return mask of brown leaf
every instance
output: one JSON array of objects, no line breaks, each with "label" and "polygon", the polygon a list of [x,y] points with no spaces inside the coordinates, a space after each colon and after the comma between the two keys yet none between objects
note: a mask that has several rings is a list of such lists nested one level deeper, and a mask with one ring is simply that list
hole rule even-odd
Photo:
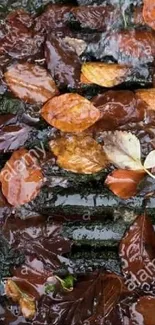
[{"label": "brown leaf", "polygon": [[131,291],[138,287],[142,289],[147,292],[151,292],[152,288],[152,285],[155,280],[155,233],[151,222],[148,216],[143,215],[136,218],[134,223],[129,229],[122,240],[120,244],[119,252],[122,262],[122,270],[125,277],[128,277],[128,280],[126,280],[126,284],[129,290]]},{"label": "brown leaf", "polygon": [[155,306],[155,297],[149,296],[143,296],[139,298],[136,303],[135,303],[130,307],[131,319],[134,322],[130,324],[133,325],[155,325],[155,312],[154,314]]},{"label": "brown leaf", "polygon": [[14,152],[9,160],[5,165],[0,174],[0,178],[2,185],[2,191],[4,195],[7,199],[10,204],[14,206],[21,205],[30,201],[36,197],[39,192],[41,187],[43,184],[43,176],[39,166],[35,157],[32,156],[30,152],[25,149],[20,149]]},{"label": "brown leaf", "polygon": [[82,70],[81,68],[82,73],[87,80],[88,78],[88,81],[101,86],[106,87],[112,87],[117,85],[125,81],[126,77],[129,75],[130,71],[129,67],[122,65],[123,66],[116,64],[110,64],[94,62],[87,62],[82,65]]},{"label": "brown leaf", "polygon": [[82,131],[86,129],[95,123],[100,117],[100,113],[98,109],[94,107],[90,101],[83,97],[77,94],[71,93],[67,93],[69,94],[64,94],[60,96],[56,96],[56,97],[50,100],[42,107],[41,112],[42,117],[51,125],[65,132],[78,132]]},{"label": "brown leaf", "polygon": [[143,16],[145,23],[153,29],[155,30],[155,4],[154,0],[144,0],[143,3]]},{"label": "brown leaf", "polygon": [[153,88],[151,89],[141,89],[136,91],[137,96],[147,104],[149,110],[154,110],[155,112],[155,89]]},{"label": "brown leaf", "polygon": [[113,193],[123,199],[127,199],[135,195],[136,195],[138,186],[140,181],[144,178],[145,172],[129,170],[125,170],[117,169],[119,170],[115,170],[110,174],[108,175],[105,181],[105,183]]},{"label": "brown leaf", "polygon": [[21,99],[25,100],[26,102],[33,103],[42,103],[46,102],[46,101],[59,93],[55,83],[51,77],[45,69],[36,65],[34,65],[29,63],[25,63],[23,64],[17,64],[10,67],[9,67],[8,71],[4,74],[5,80],[7,84],[15,95]]},{"label": "brown leaf", "polygon": [[31,296],[25,292],[23,292],[17,284],[16,282],[11,279],[10,279],[6,281],[5,289],[6,295],[11,298],[12,298],[12,300],[19,303],[22,313],[26,319],[27,318],[31,319],[34,317],[36,310],[34,297],[32,296]]},{"label": "brown leaf", "polygon": [[69,136],[63,137],[53,140],[49,143],[50,147],[54,154],[58,157],[57,164],[61,167],[67,170],[77,173],[90,174],[95,173],[103,169],[108,163],[107,158],[103,150],[101,145],[97,143],[94,139],[89,136],[83,135],[79,136],[73,135]]}]

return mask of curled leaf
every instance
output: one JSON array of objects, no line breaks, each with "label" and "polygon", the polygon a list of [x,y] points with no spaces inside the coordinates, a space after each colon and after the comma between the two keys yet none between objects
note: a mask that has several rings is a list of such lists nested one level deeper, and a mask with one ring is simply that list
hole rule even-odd
[{"label": "curled leaf", "polygon": [[72,275],[70,274],[63,279],[62,279],[59,277],[55,275],[56,276],[49,277],[48,282],[45,287],[45,292],[48,293],[53,292],[57,293],[56,292],[63,289],[64,291],[69,292],[73,291],[74,280],[75,282],[76,278]]},{"label": "curled leaf", "polygon": [[141,163],[141,151],[140,142],[138,138],[133,134],[131,132],[121,131],[117,131],[113,132],[109,132],[105,133],[104,142],[104,150],[108,158],[113,164],[122,169],[140,170],[144,169]]},{"label": "curled leaf", "polygon": [[130,71],[129,67],[121,65],[115,64],[110,64],[94,62],[87,62],[82,65],[82,70],[81,70],[83,75],[89,82],[105,87],[112,87],[117,85],[123,82],[126,78]]},{"label": "curled leaf", "polygon": [[154,150],[150,152],[146,158],[144,163],[144,167],[147,169],[154,168],[155,166],[155,150]]},{"label": "curled leaf", "polygon": [[58,157],[57,162],[59,166],[67,170],[77,173],[90,174],[98,172],[104,168],[108,163],[107,158],[105,154],[101,145],[97,143],[94,139],[89,136],[83,135],[79,136],[73,135],[74,136],[63,137],[53,140],[49,143],[50,147],[54,154]]},{"label": "curled leaf", "polygon": [[131,323],[131,324],[138,325],[154,325],[155,323],[155,315],[154,311],[155,307],[155,297],[151,296],[143,296],[139,298],[136,303],[135,303],[130,307],[131,319],[135,323]]},{"label": "curled leaf", "polygon": [[16,206],[24,204],[30,201],[36,197],[40,190],[40,189],[43,184],[43,176],[37,161],[36,157],[32,156],[32,153],[24,149],[20,149],[15,151],[5,165],[0,174],[0,178],[2,185],[2,190],[3,194],[11,205]]},{"label": "curled leaf", "polygon": [[90,101],[83,97],[77,94],[71,93],[67,93],[69,94],[64,94],[60,96],[55,97],[50,100],[42,107],[41,112],[42,117],[51,125],[65,132],[77,132],[82,131],[86,129],[95,123],[100,117],[100,111],[96,108],[93,105]]},{"label": "curled leaf", "polygon": [[143,16],[145,23],[153,29],[155,30],[155,4],[154,0],[144,0],[143,3],[144,3],[143,6]]},{"label": "curled leaf", "polygon": [[125,170],[124,170],[118,169],[120,170],[115,170],[110,174],[107,177],[105,181],[105,183],[113,193],[123,199],[127,199],[135,195],[136,195],[138,186],[140,181],[144,178],[145,172],[141,171]]},{"label": "curled leaf", "polygon": [[155,89],[153,88],[151,89],[141,89],[136,91],[137,96],[147,104],[149,110],[151,110],[155,111]]},{"label": "curled leaf", "polygon": [[11,66],[5,74],[5,79],[7,84],[10,88],[13,93],[18,97],[30,103],[42,103],[46,102],[46,101],[59,93],[59,92],[56,85],[54,81],[45,69],[36,65],[28,63],[23,63],[25,64],[18,64]]},{"label": "curled leaf", "polygon": [[36,312],[35,301],[33,297],[26,293],[22,291],[16,283],[16,282],[11,279],[10,279],[6,281],[5,289],[6,295],[12,299],[14,301],[19,303],[23,316],[26,318],[32,319],[34,316]]}]

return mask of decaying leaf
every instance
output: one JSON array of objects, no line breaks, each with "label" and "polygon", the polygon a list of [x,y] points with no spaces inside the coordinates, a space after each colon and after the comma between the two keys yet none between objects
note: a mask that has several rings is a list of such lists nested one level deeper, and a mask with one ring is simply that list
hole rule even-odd
[{"label": "decaying leaf", "polygon": [[143,168],[142,164],[141,163],[141,151],[140,142],[138,138],[133,134],[131,132],[121,131],[116,131],[114,132],[106,132],[104,138],[104,150],[108,158],[113,164],[122,169],[142,170]]},{"label": "decaying leaf", "polygon": [[155,4],[154,0],[144,0],[143,3],[143,16],[145,23],[151,27],[151,28],[155,30]]},{"label": "decaying leaf", "polygon": [[18,64],[11,66],[5,74],[4,76],[7,84],[10,88],[13,93],[18,97],[23,100],[30,103],[43,103],[47,101],[49,99],[56,95],[58,95],[59,92],[55,83],[51,76],[48,73],[45,69],[39,66],[32,64],[28,63],[20,64],[18,62]]},{"label": "decaying leaf", "polygon": [[127,277],[126,284],[129,290],[131,291],[138,287],[142,289],[147,292],[152,292],[153,286],[155,279],[155,233],[150,219],[145,215],[141,215],[136,219],[134,223],[129,229],[124,237],[121,242],[119,252],[122,262],[122,270],[125,277]]},{"label": "decaying leaf", "polygon": [[14,302],[18,302],[20,306],[21,310],[22,313],[25,318],[32,319],[34,316],[36,312],[35,300],[34,297],[22,291],[16,283],[16,282],[11,279],[8,279],[5,286],[5,291],[7,296],[11,298]]},{"label": "decaying leaf", "polygon": [[40,189],[43,184],[43,176],[41,170],[39,166],[36,158],[30,152],[25,149],[20,149],[15,151],[5,165],[0,174],[0,180],[2,184],[2,190],[3,194],[11,205],[16,206],[24,204],[30,201],[36,197],[40,190]]},{"label": "decaying leaf", "polygon": [[150,152],[146,158],[144,163],[144,167],[147,169],[154,168],[155,166],[155,150],[154,150]]},{"label": "decaying leaf", "polygon": [[145,172],[141,171],[125,170],[117,169],[119,170],[115,170],[110,174],[108,175],[105,181],[105,185],[107,185],[112,192],[116,195],[123,199],[127,199],[135,195],[136,195],[138,186],[141,180],[144,178]]},{"label": "decaying leaf", "polygon": [[142,100],[148,105],[148,109],[151,110],[155,111],[155,88],[151,88],[153,89],[141,89],[136,91],[137,96]]},{"label": "decaying leaf", "polygon": [[132,305],[131,304],[130,310],[131,320],[134,321],[130,324],[137,325],[154,325],[155,323],[155,312],[154,314],[155,306],[155,297],[149,296],[141,296],[137,301],[137,302]]},{"label": "decaying leaf", "polygon": [[69,93],[54,97],[50,100],[42,107],[41,112],[42,117],[51,125],[65,132],[78,132],[82,131],[86,129],[95,123],[100,117],[100,111],[96,108],[93,105],[90,101],[83,97],[77,94]]},{"label": "decaying leaf", "polygon": [[78,136],[74,135],[66,136],[53,140],[49,143],[50,147],[53,152],[57,157],[57,164],[61,167],[67,170],[77,173],[90,174],[98,172],[104,168],[108,163],[108,161],[104,151],[101,145],[97,143],[94,139],[89,136],[84,135]]},{"label": "decaying leaf", "polygon": [[73,37],[66,36],[64,39],[64,40],[77,54],[79,56],[84,52],[87,46],[87,44],[84,40],[76,38],[71,38]]},{"label": "decaying leaf", "polygon": [[126,80],[127,75],[129,75],[130,71],[129,67],[122,65],[114,64],[110,64],[94,62],[87,62],[82,65],[82,69],[81,70],[83,75],[89,82],[105,87],[112,87],[117,85],[121,83]]}]

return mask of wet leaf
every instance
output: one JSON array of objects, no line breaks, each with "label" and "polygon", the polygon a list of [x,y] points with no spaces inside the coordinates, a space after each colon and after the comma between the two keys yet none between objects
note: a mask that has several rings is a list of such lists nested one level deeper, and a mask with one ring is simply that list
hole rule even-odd
[{"label": "wet leaf", "polygon": [[8,70],[4,75],[7,84],[10,88],[13,93],[18,97],[23,100],[30,103],[42,103],[46,102],[46,101],[59,93],[55,83],[48,73],[44,68],[29,63],[25,63],[23,64],[18,64],[11,66]]},{"label": "wet leaf", "polygon": [[[92,274],[81,277],[77,282],[74,287],[73,291],[66,293],[62,292],[54,297],[45,297],[42,302],[42,306],[48,306],[47,312],[49,316],[49,323],[59,325],[71,325],[75,324],[82,325],[82,324],[99,325],[106,321],[106,325],[107,324],[113,310],[120,299],[122,294],[126,291],[122,278],[115,274],[111,273],[92,273]],[[119,319],[117,314],[115,314],[115,321],[118,321],[117,324],[120,324]]]},{"label": "wet leaf", "polygon": [[69,94],[64,94],[56,97],[50,100],[42,107],[41,112],[42,117],[51,125],[65,132],[80,132],[86,129],[95,123],[100,117],[100,113],[98,109],[94,107],[90,101],[83,97],[77,94],[71,93],[67,93]]},{"label": "wet leaf", "polygon": [[23,314],[25,318],[29,318],[29,319],[33,318],[36,312],[35,302],[34,297],[29,295],[21,290],[17,284],[16,283],[16,282],[11,279],[10,279],[6,281],[5,289],[6,295],[12,299],[14,301],[19,303],[22,313]]},{"label": "wet leaf", "polygon": [[149,218],[145,215],[140,215],[142,216],[137,217],[134,223],[129,229],[122,240],[120,244],[119,253],[121,258],[122,264],[122,270],[124,275],[127,279],[125,283],[130,291],[132,291],[137,287],[139,287],[146,292],[152,292],[155,279],[155,234],[152,223]]},{"label": "wet leaf", "polygon": [[19,149],[20,147],[24,145],[29,136],[29,135],[31,128],[25,125],[7,125],[9,126],[4,126],[0,131],[0,152],[7,152]]},{"label": "wet leaf", "polygon": [[57,164],[61,167],[67,170],[77,173],[90,174],[95,173],[103,169],[108,163],[107,158],[103,150],[101,145],[97,143],[94,139],[89,136],[84,135],[78,136],[75,135],[63,137],[53,140],[49,143],[50,147],[53,152],[57,157]]},{"label": "wet leaf", "polygon": [[155,30],[155,4],[154,0],[144,0],[143,3],[143,16],[145,23],[153,29]]},{"label": "wet leaf", "polygon": [[136,303],[133,304],[130,308],[131,318],[132,322],[131,325],[154,325],[155,323],[155,315],[154,311],[155,305],[155,297],[149,296],[143,296],[139,298]]},{"label": "wet leaf", "polygon": [[110,64],[94,62],[87,62],[82,65],[82,70],[81,68],[82,73],[86,79],[95,84],[105,87],[112,87],[117,85],[123,82],[129,74],[130,73],[130,69],[128,67],[119,65],[117,64]]},{"label": "wet leaf", "polygon": [[87,44],[84,40],[76,38],[71,38],[73,37],[66,36],[64,39],[64,40],[77,54],[79,56],[83,53],[87,46]]},{"label": "wet leaf", "polygon": [[147,104],[149,110],[151,110],[155,111],[155,90],[154,88],[152,89],[141,89],[136,91],[137,96]]},{"label": "wet leaf", "polygon": [[36,197],[39,192],[41,187],[43,184],[43,176],[37,161],[35,157],[33,157],[31,153],[25,149],[20,149],[14,152],[9,160],[1,171],[0,176],[1,181],[2,185],[2,191],[4,195],[7,199],[10,204],[14,206],[18,206],[30,201]]},{"label": "wet leaf", "polygon": [[112,192],[116,195],[123,199],[127,199],[135,195],[136,195],[140,181],[144,178],[145,172],[129,170],[125,170],[117,169],[119,170],[115,170],[110,174],[108,175],[105,181],[105,185],[107,185]]},{"label": "wet leaf", "polygon": [[135,135],[130,132],[120,131],[116,131],[114,132],[109,132],[105,133],[104,142],[104,150],[109,160],[115,165],[120,168],[127,169],[138,170],[142,170],[143,168],[141,162],[141,150],[140,143],[138,139]]},{"label": "wet leaf", "polygon": [[146,158],[144,163],[144,167],[147,169],[154,168],[155,166],[155,150],[154,150],[150,152]]}]

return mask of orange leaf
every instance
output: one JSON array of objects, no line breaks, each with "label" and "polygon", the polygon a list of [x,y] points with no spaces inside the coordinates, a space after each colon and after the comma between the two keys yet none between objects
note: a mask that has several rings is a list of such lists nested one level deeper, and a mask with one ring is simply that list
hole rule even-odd
[{"label": "orange leaf", "polygon": [[[131,318],[133,321],[133,323],[131,324],[139,325],[143,324],[148,325],[155,325],[155,311],[154,313],[155,307],[155,297],[151,296],[141,296],[137,301],[137,302],[132,305],[131,305],[130,309],[131,313]],[[136,320],[136,324],[135,322]]]},{"label": "orange leaf", "polygon": [[142,100],[148,105],[148,109],[150,110],[154,110],[155,112],[155,89],[153,88],[149,89],[141,89],[136,91],[137,96]]},{"label": "orange leaf", "polygon": [[43,103],[45,102],[49,99],[56,95],[58,95],[59,92],[55,83],[51,76],[48,73],[45,69],[36,65],[27,63],[23,63],[25,64],[17,64],[13,66],[11,66],[5,74],[5,79],[7,84],[15,95],[21,99],[25,100],[26,102],[33,103],[38,103],[36,102]]},{"label": "orange leaf", "polygon": [[81,83],[88,84],[92,84],[92,82],[87,79],[84,75],[85,74],[81,73],[80,78]]},{"label": "orange leaf", "polygon": [[120,169],[118,170],[114,170],[111,174],[107,176],[105,183],[110,189],[113,193],[123,199],[127,199],[131,197],[132,196],[136,195],[139,182],[144,178],[145,172],[141,171],[125,170]]},{"label": "orange leaf", "polygon": [[0,174],[0,178],[2,185],[2,190],[3,194],[11,205],[16,206],[24,204],[30,201],[36,197],[39,192],[41,187],[43,183],[43,176],[39,166],[35,157],[32,156],[30,152],[25,149],[21,149],[14,152],[9,160],[5,165]]},{"label": "orange leaf", "polygon": [[41,112],[42,117],[51,125],[65,132],[77,132],[82,131],[88,128],[96,122],[100,117],[100,112],[90,101],[83,97],[77,94],[71,93],[67,93],[69,94],[64,94],[60,96],[55,97],[50,100],[42,107]]},{"label": "orange leaf", "polygon": [[90,174],[95,173],[103,169],[108,163],[107,158],[103,149],[101,145],[97,143],[94,139],[89,136],[84,135],[78,136],[72,135],[67,137],[60,137],[62,138],[52,140],[49,144],[52,151],[58,157],[57,164],[61,167],[67,170],[77,173]]},{"label": "orange leaf", "polygon": [[151,27],[151,28],[155,30],[155,1],[153,0],[144,0],[143,3],[144,3],[143,8],[143,16],[145,23]]},{"label": "orange leaf", "polygon": [[122,65],[114,64],[110,64],[95,62],[87,62],[82,65],[82,70],[81,70],[84,77],[87,80],[92,83],[105,87],[112,87],[121,83],[126,80],[127,75],[129,75],[130,71],[129,67]]}]

